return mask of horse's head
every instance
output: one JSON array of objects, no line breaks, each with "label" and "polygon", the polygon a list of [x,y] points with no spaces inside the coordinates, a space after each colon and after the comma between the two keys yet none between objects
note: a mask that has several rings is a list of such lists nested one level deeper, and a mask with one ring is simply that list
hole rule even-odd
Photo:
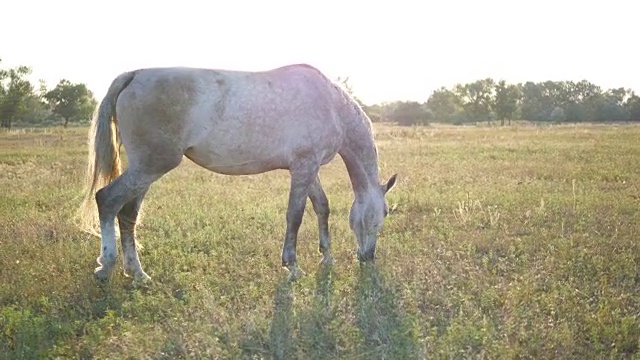
[{"label": "horse's head", "polygon": [[378,234],[383,225],[384,220],[388,213],[388,206],[385,197],[386,193],[395,185],[397,174],[394,174],[388,181],[388,182],[370,190],[363,196],[357,196],[352,205],[349,218],[350,227],[355,233],[358,243],[358,247],[357,256],[360,261],[365,261],[374,260],[375,256],[375,251]]}]

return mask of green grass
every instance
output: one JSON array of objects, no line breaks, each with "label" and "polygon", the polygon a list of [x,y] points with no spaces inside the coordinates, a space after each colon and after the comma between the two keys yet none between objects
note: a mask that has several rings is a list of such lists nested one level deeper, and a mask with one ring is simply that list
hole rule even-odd
[{"label": "green grass", "polygon": [[86,129],[17,131],[0,135],[0,358],[136,358],[160,359],[237,358],[371,359],[454,358],[640,358],[640,125],[571,125],[540,127],[521,124],[503,128],[433,126],[421,128],[376,125],[383,181],[397,171],[400,183],[387,195],[392,211],[379,238],[377,265],[361,267],[355,259],[355,239],[347,223],[352,196],[346,171],[339,157],[320,171],[332,212],[330,222],[336,266],[327,270],[319,267],[316,220],[309,203],[299,235],[298,259],[307,276],[290,285],[280,263],[289,182],[286,171],[232,178],[208,172],[187,161],[153,185],[145,201],[143,223],[139,228],[142,265],[155,281],[147,288],[135,289],[123,274],[120,260],[109,284],[100,285],[92,279],[100,240],[77,230],[74,216],[81,199],[85,165]]}]

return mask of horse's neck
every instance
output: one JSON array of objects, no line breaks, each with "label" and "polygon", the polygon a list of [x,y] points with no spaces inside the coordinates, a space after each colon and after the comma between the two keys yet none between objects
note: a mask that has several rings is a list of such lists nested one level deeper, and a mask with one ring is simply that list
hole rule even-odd
[{"label": "horse's neck", "polygon": [[[374,143],[372,131],[368,118],[360,119],[358,118],[349,128],[343,147],[340,153],[349,174],[356,197],[367,194],[371,190],[373,186],[377,186],[379,181],[378,172],[378,162],[377,151]],[[367,116],[363,114],[360,116]]]}]

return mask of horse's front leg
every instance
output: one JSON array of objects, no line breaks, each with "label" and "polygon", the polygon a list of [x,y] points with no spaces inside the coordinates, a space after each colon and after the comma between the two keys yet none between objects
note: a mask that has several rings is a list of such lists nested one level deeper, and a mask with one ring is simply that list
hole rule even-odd
[{"label": "horse's front leg", "polygon": [[321,261],[321,265],[333,265],[334,260],[331,254],[331,241],[328,224],[328,220],[330,213],[329,203],[318,176],[317,175],[309,190],[309,197],[312,203],[314,211],[317,215],[319,231],[319,250],[323,257]]},{"label": "horse's front leg", "polygon": [[298,267],[296,259],[296,254],[297,234],[301,224],[310,187],[318,173],[319,166],[312,166],[307,163],[291,169],[291,186],[286,217],[287,225],[284,243],[282,253],[282,265],[289,270],[289,280],[295,280],[303,275],[302,270]]}]

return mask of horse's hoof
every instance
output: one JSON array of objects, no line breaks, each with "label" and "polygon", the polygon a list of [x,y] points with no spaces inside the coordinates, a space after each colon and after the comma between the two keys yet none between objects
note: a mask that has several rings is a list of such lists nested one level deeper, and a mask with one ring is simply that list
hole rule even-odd
[{"label": "horse's hoof", "polygon": [[106,270],[104,266],[99,266],[101,267],[96,268],[94,272],[94,275],[95,279],[101,282],[106,282],[109,280],[110,272]]},{"label": "horse's hoof", "polygon": [[134,279],[140,277],[150,277],[139,267],[124,267],[123,273],[125,277],[134,278]]},{"label": "horse's hoof", "polygon": [[288,279],[291,282],[293,282],[304,276],[304,272],[297,266],[295,265],[287,269],[289,270]]},{"label": "horse's hoof", "polygon": [[325,254],[322,259],[320,263],[321,266],[333,266],[335,263],[335,261],[332,255],[330,254]]},{"label": "horse's hoof", "polygon": [[142,287],[146,286],[150,284],[152,280],[150,276],[143,272],[142,273],[141,275],[136,275],[132,283],[133,287],[136,288]]},{"label": "horse's hoof", "polygon": [[371,262],[371,263],[375,262],[375,251],[376,250],[372,249],[363,253],[358,250],[357,253],[357,260],[362,263],[364,263]]}]

